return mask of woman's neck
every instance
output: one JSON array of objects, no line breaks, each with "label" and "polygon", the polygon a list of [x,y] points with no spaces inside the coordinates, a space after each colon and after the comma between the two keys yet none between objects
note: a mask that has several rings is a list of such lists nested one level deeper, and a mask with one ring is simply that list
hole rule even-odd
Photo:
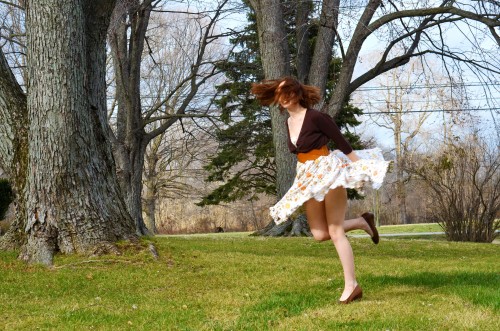
[{"label": "woman's neck", "polygon": [[307,109],[303,107],[299,104],[298,104],[288,108],[287,109],[290,117],[295,118],[293,117],[301,116]]}]

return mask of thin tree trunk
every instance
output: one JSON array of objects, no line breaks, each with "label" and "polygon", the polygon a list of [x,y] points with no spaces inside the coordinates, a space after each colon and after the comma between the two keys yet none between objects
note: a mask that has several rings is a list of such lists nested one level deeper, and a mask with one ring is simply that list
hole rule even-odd
[{"label": "thin tree trunk", "polygon": [[51,265],[54,252],[73,253],[96,253],[113,249],[112,242],[132,237],[134,232],[133,222],[126,210],[117,181],[107,134],[105,120],[105,68],[103,59],[105,54],[105,33],[114,1],[101,1],[98,5],[89,0],[38,0],[29,2],[27,14],[28,62],[28,110],[30,122],[29,139],[28,179],[26,196],[27,202],[27,217],[26,230],[28,240],[21,253],[21,259]]},{"label": "thin tree trunk", "polygon": [[158,190],[157,186],[158,180],[158,173],[157,169],[158,165],[158,157],[159,149],[162,143],[163,135],[160,135],[153,140],[149,150],[145,157],[146,159],[146,166],[144,178],[144,220],[147,227],[153,234],[158,233],[155,215],[158,196]]},{"label": "thin tree trunk", "polygon": [[146,145],[145,141],[141,143],[134,152],[133,156],[131,172],[131,183],[126,195],[126,203],[130,214],[135,221],[136,227],[136,233],[139,235],[148,235],[152,233],[146,226],[142,214],[142,197],[143,185],[142,178],[143,180],[144,162]]},{"label": "thin tree trunk", "polygon": [[[398,202],[398,212],[399,220],[400,224],[407,224],[406,211],[406,195],[404,179],[404,170],[402,150],[402,109],[397,109],[397,113],[394,117],[394,138],[396,157],[395,169],[396,177],[396,194]],[[399,97],[397,94],[396,96],[397,100]]]},{"label": "thin tree trunk", "polygon": [[145,218],[144,218],[147,228],[154,234],[158,233],[155,216],[156,204],[156,196],[154,188],[150,188],[148,184],[155,186],[153,182],[148,182],[148,180],[154,180],[154,178],[150,178],[146,177],[146,187],[144,199],[144,204],[145,208],[144,209]]}]

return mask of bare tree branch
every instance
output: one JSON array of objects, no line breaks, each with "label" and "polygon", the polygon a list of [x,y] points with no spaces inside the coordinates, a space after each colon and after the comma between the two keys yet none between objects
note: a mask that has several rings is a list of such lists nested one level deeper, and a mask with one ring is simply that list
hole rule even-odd
[{"label": "bare tree branch", "polygon": [[1,0],[0,1],[0,3],[7,4],[5,5],[11,6],[18,9],[24,10],[26,9],[22,6],[12,2]]}]

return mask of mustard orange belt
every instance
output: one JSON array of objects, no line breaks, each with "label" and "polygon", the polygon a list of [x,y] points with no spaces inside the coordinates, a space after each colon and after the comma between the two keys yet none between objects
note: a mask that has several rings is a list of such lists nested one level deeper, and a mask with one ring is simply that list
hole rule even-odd
[{"label": "mustard orange belt", "polygon": [[299,162],[304,163],[311,160],[315,160],[321,156],[325,156],[329,155],[329,151],[326,145],[325,145],[318,149],[314,149],[308,152],[302,153],[297,153],[297,158]]}]

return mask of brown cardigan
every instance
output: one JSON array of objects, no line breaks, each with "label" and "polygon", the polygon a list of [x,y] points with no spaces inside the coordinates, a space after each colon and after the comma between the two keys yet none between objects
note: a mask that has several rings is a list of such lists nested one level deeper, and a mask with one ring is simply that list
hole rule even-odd
[{"label": "brown cardigan", "polygon": [[297,154],[309,152],[310,150],[317,149],[327,144],[329,140],[333,140],[337,148],[347,155],[352,152],[353,149],[343,136],[340,131],[337,125],[329,115],[313,109],[307,109],[304,119],[297,141],[297,146],[293,145],[290,139],[290,134],[287,120],[285,123],[287,127],[288,139],[288,145],[290,152]]}]

